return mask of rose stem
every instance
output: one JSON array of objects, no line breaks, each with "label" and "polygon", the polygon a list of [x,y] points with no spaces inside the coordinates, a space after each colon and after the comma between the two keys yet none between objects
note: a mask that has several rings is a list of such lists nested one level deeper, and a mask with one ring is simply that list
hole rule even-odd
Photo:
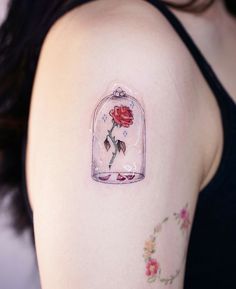
[{"label": "rose stem", "polygon": [[115,150],[116,151],[112,152],[112,157],[109,163],[109,169],[111,169],[111,167],[115,158],[117,154],[118,149],[117,142],[115,140],[115,135],[113,138],[112,133],[112,132],[115,126],[117,126],[117,125],[113,120],[113,125],[111,129],[112,130],[108,130],[108,135],[106,136],[109,136],[115,148]]}]

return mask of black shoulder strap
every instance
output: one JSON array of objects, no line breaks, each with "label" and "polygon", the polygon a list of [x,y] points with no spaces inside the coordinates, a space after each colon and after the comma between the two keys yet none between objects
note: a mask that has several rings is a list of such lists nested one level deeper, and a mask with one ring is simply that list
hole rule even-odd
[{"label": "black shoulder strap", "polygon": [[177,33],[185,44],[195,60],[203,75],[213,92],[220,105],[225,98],[232,103],[232,99],[229,94],[225,89],[210,65],[194,41],[181,22],[167,6],[166,4],[159,0],[149,0],[147,1],[157,8],[166,18]]},{"label": "black shoulder strap", "polygon": [[230,157],[232,153],[232,147],[233,131],[235,130],[234,126],[234,120],[236,117],[236,104],[233,99],[225,89],[210,65],[181,22],[167,6],[163,1],[159,0],[148,0],[148,2],[154,5],[165,17],[169,22],[173,28],[180,37],[186,46],[196,63],[208,84],[214,95],[218,104],[221,115],[222,124],[223,128],[223,136],[224,140],[222,156],[217,170],[215,174],[204,188],[199,192],[199,196],[206,197],[206,194],[201,194],[204,192],[209,192],[218,186],[226,176],[226,167],[230,162]]}]

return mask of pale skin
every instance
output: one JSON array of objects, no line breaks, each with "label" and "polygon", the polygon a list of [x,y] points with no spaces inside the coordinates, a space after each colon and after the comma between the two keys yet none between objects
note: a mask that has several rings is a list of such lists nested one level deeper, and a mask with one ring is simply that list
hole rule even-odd
[{"label": "pale skin", "polygon": [[[33,89],[27,155],[27,173],[31,204],[34,214],[34,223],[36,246],[42,289],[131,289],[143,289],[150,285],[158,289],[166,288],[183,289],[183,282],[186,250],[199,191],[210,181],[219,163],[222,147],[222,131],[218,109],[211,92],[182,43],[159,12],[145,1],[137,0],[124,1],[102,0],[75,9],[60,20],[49,33],[43,48]],[[135,97],[144,104],[147,130],[147,168],[145,178],[139,182],[122,186],[95,182],[90,177],[91,143],[91,127],[92,115],[97,103],[103,96],[112,91],[110,84],[117,81],[123,82],[135,93]],[[196,18],[181,12],[175,13],[188,27],[194,38],[211,62],[232,95],[236,95],[231,65],[222,65],[223,59],[219,56],[229,54],[227,63],[231,63],[236,46],[230,36],[235,30],[226,28],[235,25],[226,13],[218,11],[219,3],[207,15]],[[153,248],[149,238],[155,228],[157,233],[155,248],[152,257],[158,261],[162,269],[160,277],[149,283],[147,278],[154,274],[147,275],[145,269],[155,273],[156,266],[155,262],[147,264],[143,257],[144,247]],[[189,218],[183,227],[178,215],[188,203]],[[209,29],[215,25],[213,14],[222,13],[223,20],[221,29]],[[224,47],[215,48],[214,41],[224,36]],[[162,230],[158,232],[157,226],[164,220]],[[203,26],[207,29],[194,29]]]}]

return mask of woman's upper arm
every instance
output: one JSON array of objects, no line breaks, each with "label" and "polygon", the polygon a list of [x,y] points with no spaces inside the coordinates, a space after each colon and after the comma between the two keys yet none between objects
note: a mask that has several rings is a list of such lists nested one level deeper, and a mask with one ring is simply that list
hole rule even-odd
[{"label": "woman's upper arm", "polygon": [[[173,48],[172,34],[167,31],[165,36],[158,30],[148,34],[149,27],[135,27],[135,20],[126,19],[111,21],[110,26],[99,22],[89,29],[75,29],[72,24],[67,28],[58,26],[48,36],[42,51],[38,67],[33,90],[30,116],[27,159],[28,185],[33,209],[36,246],[42,289],[122,289],[144,289],[152,282],[155,288],[169,288],[182,289],[186,252],[203,171],[203,148],[197,116],[199,108],[199,103],[192,76],[194,72],[192,67],[185,59],[187,55],[177,41]],[[121,86],[127,88],[132,96],[141,104],[144,113],[141,119],[136,110],[132,116],[132,124],[116,126],[112,136],[121,142],[112,164],[116,168],[125,164],[126,158],[135,165],[140,157],[145,164],[144,178],[140,181],[126,184],[111,184],[95,181],[91,176],[93,128],[94,112],[99,101],[112,92],[116,81]],[[98,138],[100,149],[98,158],[110,174],[107,162],[116,148],[112,139],[108,137],[109,144]],[[113,124],[112,115],[107,106],[103,108],[104,119],[100,121],[98,136],[105,139],[108,134],[107,127]],[[141,132],[141,138],[145,143],[146,156],[141,143],[137,144],[132,125]],[[136,119],[146,120],[140,122],[135,124]],[[62,36],[60,31],[69,32]],[[140,130],[144,124],[147,130]],[[124,130],[128,135],[122,137]]]}]

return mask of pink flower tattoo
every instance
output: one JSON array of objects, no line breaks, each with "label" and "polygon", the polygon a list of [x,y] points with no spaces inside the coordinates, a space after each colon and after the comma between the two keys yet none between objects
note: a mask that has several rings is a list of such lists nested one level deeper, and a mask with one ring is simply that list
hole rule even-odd
[{"label": "pink flower tattoo", "polygon": [[154,277],[157,273],[159,268],[159,264],[156,259],[152,258],[150,258],[147,263],[146,266],[146,275],[152,277]]},{"label": "pink flower tattoo", "polygon": [[180,223],[180,229],[184,232],[186,232],[188,229],[191,223],[190,220],[190,214],[188,208],[188,204],[186,204],[181,210],[179,213],[174,213],[175,218],[179,221],[177,222]]}]

